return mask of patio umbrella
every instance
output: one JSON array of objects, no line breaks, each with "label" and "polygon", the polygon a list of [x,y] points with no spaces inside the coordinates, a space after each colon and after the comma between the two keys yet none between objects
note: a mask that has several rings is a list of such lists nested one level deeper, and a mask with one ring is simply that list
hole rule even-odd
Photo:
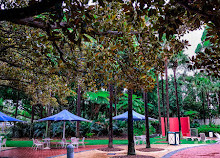
[{"label": "patio umbrella", "polygon": [[0,122],[24,122],[24,121],[11,117],[1,112],[0,113]]},{"label": "patio umbrella", "polygon": [[61,112],[51,116],[38,120],[36,121],[64,121],[63,128],[63,138],[65,138],[65,121],[85,121],[90,122],[90,121],[81,117],[75,115],[71,113],[67,110],[65,110],[61,111]]},{"label": "patio umbrella", "polygon": [[[145,116],[138,113],[133,110],[132,111],[133,120],[136,120],[134,121],[139,120],[145,120]],[[128,120],[128,111],[124,113],[117,116],[113,117],[113,120]],[[148,119],[153,121],[156,120],[156,119],[149,117],[148,118]]]}]

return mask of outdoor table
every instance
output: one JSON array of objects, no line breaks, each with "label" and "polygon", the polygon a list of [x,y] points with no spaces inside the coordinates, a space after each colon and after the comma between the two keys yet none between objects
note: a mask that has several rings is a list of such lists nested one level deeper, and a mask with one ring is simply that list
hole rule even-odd
[{"label": "outdoor table", "polygon": [[146,142],[146,136],[144,135],[140,135],[142,136],[135,136],[140,142],[141,140],[143,145],[145,140]]},{"label": "outdoor table", "polygon": [[44,141],[46,144],[47,146],[43,149],[51,149],[50,146],[50,141],[54,139],[48,138],[43,139],[41,140],[45,140]]}]

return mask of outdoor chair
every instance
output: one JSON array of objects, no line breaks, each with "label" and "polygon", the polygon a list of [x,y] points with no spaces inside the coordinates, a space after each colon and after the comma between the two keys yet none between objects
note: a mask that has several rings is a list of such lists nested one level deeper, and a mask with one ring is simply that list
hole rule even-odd
[{"label": "outdoor chair", "polygon": [[3,139],[2,143],[0,142],[1,147],[5,147],[4,146],[6,147],[6,140],[8,139],[4,138],[6,139]]},{"label": "outdoor chair", "polygon": [[44,143],[39,141],[39,140],[33,138],[33,144],[32,148],[36,150],[39,149],[43,149],[44,145]]},{"label": "outdoor chair", "polygon": [[85,143],[84,140],[85,142],[85,137],[83,137],[81,142],[78,142],[78,144],[82,144],[83,147],[85,147]]},{"label": "outdoor chair", "polygon": [[146,135],[141,135],[141,138],[142,144],[146,143]]},{"label": "outdoor chair", "polygon": [[207,139],[207,136],[206,138],[205,133],[200,133],[200,137],[198,137],[198,141],[205,141],[205,142],[211,139]]},{"label": "outdoor chair", "polygon": [[214,133],[217,138],[218,139],[214,139],[218,142],[215,143],[220,144],[220,134],[218,133]]},{"label": "outdoor chair", "polygon": [[139,145],[141,140],[141,137],[139,136],[134,136],[134,143],[135,145]]},{"label": "outdoor chair", "polygon": [[71,143],[74,147],[78,149],[79,143],[79,138],[74,138],[76,139],[71,139]]},{"label": "outdoor chair", "polygon": [[69,144],[71,144],[67,142],[65,138],[62,138],[61,142],[58,142],[59,146],[60,144],[62,148],[64,148]]}]

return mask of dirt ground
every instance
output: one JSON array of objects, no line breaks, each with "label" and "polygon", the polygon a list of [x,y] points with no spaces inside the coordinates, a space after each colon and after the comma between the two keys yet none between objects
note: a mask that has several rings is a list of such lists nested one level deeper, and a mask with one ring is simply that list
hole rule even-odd
[{"label": "dirt ground", "polygon": [[[201,144],[185,144],[177,145],[159,144],[152,144],[151,147],[154,148],[162,148],[165,150],[153,152],[143,152],[136,150],[136,154],[139,155],[143,155],[152,156],[156,158],[160,158],[168,153],[179,149],[188,147],[201,146]],[[97,150],[86,151],[74,154],[74,158],[109,158],[114,156],[125,155],[127,154],[127,145],[119,145],[121,146],[116,146],[114,147],[125,149],[121,151],[110,152],[106,152]],[[135,147],[137,148],[136,149],[140,148],[144,148],[146,146],[144,145],[139,145]],[[109,153],[115,153],[115,155],[106,155]],[[66,158],[66,154],[65,156],[56,157],[59,158]]]}]

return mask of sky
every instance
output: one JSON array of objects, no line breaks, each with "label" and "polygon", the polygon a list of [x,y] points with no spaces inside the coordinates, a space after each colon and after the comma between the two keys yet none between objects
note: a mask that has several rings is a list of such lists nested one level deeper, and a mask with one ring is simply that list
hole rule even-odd
[{"label": "sky", "polygon": [[[190,42],[188,43],[192,46],[188,46],[188,48],[184,50],[184,54],[186,54],[191,58],[194,54],[195,56],[195,49],[196,49],[198,44],[201,42],[201,38],[204,30],[204,28],[200,29],[199,29],[192,31],[191,31],[183,36],[181,39],[185,39],[186,40]],[[182,74],[183,72],[184,74],[184,71],[179,69],[177,69],[177,76]],[[170,76],[172,75],[173,77],[173,71],[172,69],[168,69],[168,75]],[[187,75],[194,75],[194,71],[191,71],[187,70]]]},{"label": "sky", "polygon": [[201,41],[201,39],[204,29],[202,28],[203,29],[198,30],[200,29],[194,31],[190,31],[190,32],[184,35],[182,39],[184,39],[188,41],[189,41],[189,44],[192,45],[187,48],[189,49],[185,49],[184,53],[190,56],[191,58],[194,54],[195,56],[195,50],[197,46]]}]

